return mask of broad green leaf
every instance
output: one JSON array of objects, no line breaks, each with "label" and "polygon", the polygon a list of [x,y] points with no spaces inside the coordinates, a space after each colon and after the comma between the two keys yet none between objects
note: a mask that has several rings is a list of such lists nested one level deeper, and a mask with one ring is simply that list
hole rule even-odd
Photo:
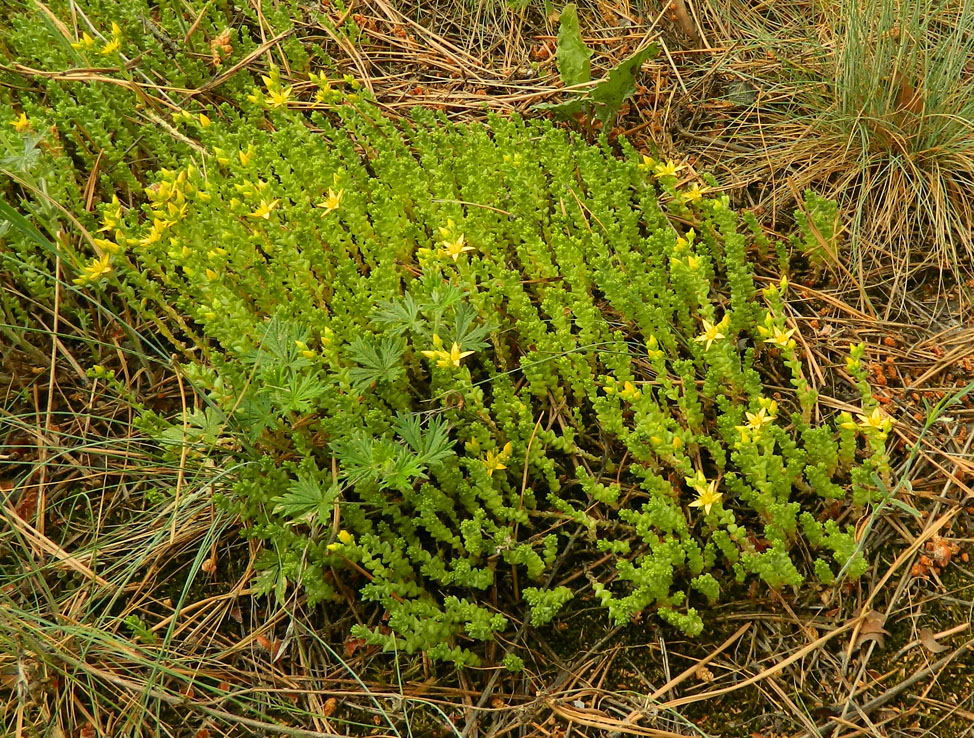
[{"label": "broad green leaf", "polygon": [[591,81],[590,59],[593,52],[585,44],[581,36],[576,8],[574,4],[569,4],[562,11],[559,17],[559,32],[557,42],[557,61],[559,73],[562,81],[567,87]]},{"label": "broad green leaf", "polygon": [[608,124],[616,115],[623,102],[635,92],[635,79],[643,62],[647,59],[658,55],[659,48],[656,44],[652,44],[622,62],[610,71],[608,75],[591,91],[590,98],[598,104],[596,115],[602,121],[603,125]]},{"label": "broad green leaf", "polygon": [[555,103],[541,103],[534,106],[534,109],[548,111],[552,113],[560,120],[570,120],[581,112],[586,104],[583,98],[578,97],[563,102]]}]

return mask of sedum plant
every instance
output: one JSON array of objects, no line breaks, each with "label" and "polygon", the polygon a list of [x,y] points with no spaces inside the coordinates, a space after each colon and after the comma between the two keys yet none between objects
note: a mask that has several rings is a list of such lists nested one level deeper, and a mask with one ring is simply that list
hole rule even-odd
[{"label": "sedum plant", "polygon": [[[812,421],[815,394],[805,379],[795,328],[785,319],[786,281],[759,290],[749,262],[750,243],[767,248],[754,221],[731,210],[727,197],[681,182],[676,164],[642,159],[623,142],[619,157],[604,143],[593,147],[546,123],[494,118],[486,125],[453,125],[426,112],[400,126],[366,111],[354,92],[330,115],[303,116],[278,103],[285,90],[271,73],[239,113],[227,107],[204,117],[181,115],[179,125],[206,153],[157,174],[142,205],[105,204],[91,262],[77,267],[76,284],[92,291],[120,291],[146,317],[164,328],[170,303],[185,320],[174,340],[188,358],[184,371],[208,400],[207,407],[173,420],[146,414],[141,423],[180,453],[217,455],[238,469],[219,498],[245,521],[247,535],[261,542],[256,589],[279,599],[299,590],[314,604],[355,593],[385,614],[354,630],[372,644],[463,664],[477,663],[476,643],[490,640],[523,618],[540,627],[588,586],[567,569],[586,568],[592,592],[616,624],[650,611],[691,636],[703,630],[703,611],[737,583],[756,577],[776,589],[861,574],[866,566],[853,530],[828,516],[826,500],[868,506],[890,471],[884,443],[891,424],[862,383],[862,414],[840,416],[835,425]],[[864,379],[859,348],[848,359],[852,375]]]}]

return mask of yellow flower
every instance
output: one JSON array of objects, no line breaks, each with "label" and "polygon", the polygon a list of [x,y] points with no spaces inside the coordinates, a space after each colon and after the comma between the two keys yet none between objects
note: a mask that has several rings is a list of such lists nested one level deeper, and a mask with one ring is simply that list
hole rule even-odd
[{"label": "yellow flower", "polygon": [[715,325],[706,320],[703,321],[704,332],[693,340],[706,344],[706,350],[710,349],[713,343],[726,337],[721,331],[722,326],[723,327],[726,320],[726,315],[725,319]]},{"label": "yellow flower", "polygon": [[735,426],[735,428],[741,435],[741,443],[748,443],[753,440],[757,441],[765,425],[773,423],[774,419],[773,414],[769,414],[769,410],[765,407],[761,407],[757,413],[746,412],[745,414],[747,421],[746,425]]},{"label": "yellow flower", "polygon": [[711,507],[721,501],[723,494],[717,492],[718,480],[708,481],[703,473],[699,469],[693,477],[686,477],[687,484],[697,492],[698,498],[694,502],[690,503],[690,507],[703,507],[705,514],[709,514]]},{"label": "yellow flower", "polygon": [[290,97],[293,88],[291,86],[278,90],[269,89],[267,93],[270,107],[277,108],[284,107],[287,103]]},{"label": "yellow flower", "polygon": [[335,551],[339,549],[344,545],[349,545],[354,542],[354,536],[348,531],[343,529],[338,532],[337,537],[338,540],[328,544],[326,547],[328,551]]},{"label": "yellow flower", "polygon": [[676,165],[673,160],[669,160],[665,163],[658,163],[653,169],[654,175],[659,179],[669,176],[673,176],[685,167],[682,165]]},{"label": "yellow flower", "polygon": [[462,359],[474,353],[473,351],[461,351],[459,344],[454,341],[449,351],[443,348],[442,340],[437,334],[433,334],[433,338],[434,350],[425,350],[420,352],[425,356],[436,361],[437,366],[445,369],[451,366],[460,367]]},{"label": "yellow flower", "polygon": [[316,356],[315,352],[309,348],[305,341],[297,340],[296,339],[295,344],[301,356],[307,359],[314,359]]},{"label": "yellow flower", "polygon": [[787,331],[775,325],[771,332],[771,336],[763,342],[769,343],[784,349],[792,348],[797,344],[791,337],[797,330],[793,328]]},{"label": "yellow flower", "polygon": [[893,426],[895,421],[883,412],[883,410],[878,406],[873,409],[870,415],[860,414],[858,416],[860,420],[859,427],[866,431],[870,429],[878,431],[881,435],[885,436]]},{"label": "yellow flower", "polygon": [[619,391],[619,395],[624,399],[631,401],[637,401],[641,396],[641,392],[636,388],[632,382],[626,381],[624,384],[623,389]]},{"label": "yellow flower", "polygon": [[94,244],[102,250],[111,253],[117,253],[122,251],[122,247],[115,242],[107,239],[97,238],[93,239]]},{"label": "yellow flower", "polygon": [[767,424],[773,423],[773,419],[765,408],[762,408],[756,413],[745,412],[749,427],[756,431],[760,431]]},{"label": "yellow flower", "polygon": [[103,216],[103,225],[98,232],[109,232],[118,229],[122,223],[122,208],[117,195],[112,195],[111,208],[107,209]]},{"label": "yellow flower", "polygon": [[262,199],[254,212],[249,214],[248,217],[257,218],[268,220],[272,211],[276,208],[279,202],[277,199],[267,203],[266,199]]},{"label": "yellow flower", "polygon": [[112,268],[110,262],[110,255],[106,253],[99,257],[97,257],[82,268],[81,275],[72,281],[77,285],[83,285],[99,281],[104,276],[112,272]]},{"label": "yellow flower", "polygon": [[168,224],[166,222],[156,218],[148,234],[137,243],[143,246],[147,246],[157,242],[161,239],[162,233],[168,228]]},{"label": "yellow flower", "polygon": [[473,247],[466,245],[464,236],[462,234],[452,241],[444,241],[443,243],[445,255],[450,257],[455,261],[457,261],[460,255],[465,252],[474,250]]},{"label": "yellow flower", "polygon": [[475,351],[470,351],[462,352],[458,343],[454,342],[449,353],[449,358],[454,367],[459,367],[461,360],[467,356],[472,355]]},{"label": "yellow flower", "polygon": [[117,22],[112,22],[112,27],[111,40],[106,43],[99,52],[104,55],[108,55],[119,51],[121,44],[121,28]]},{"label": "yellow flower", "polygon": [[488,476],[492,476],[494,471],[508,469],[504,463],[510,456],[512,449],[512,444],[508,442],[501,451],[497,453],[490,451],[487,452],[486,459],[483,460]]},{"label": "yellow flower", "polygon": [[95,45],[95,40],[86,32],[84,31],[80,40],[71,44],[72,48],[77,50],[86,49],[90,49]]},{"label": "yellow flower", "polygon": [[706,188],[701,188],[697,183],[693,183],[690,188],[680,193],[681,200],[686,204],[698,201],[706,190]]},{"label": "yellow flower", "polygon": [[657,163],[655,160],[647,155],[643,155],[641,163],[638,166],[639,169],[646,171],[652,171],[656,167]]},{"label": "yellow flower", "polygon": [[30,123],[25,112],[21,112],[20,116],[10,121],[10,125],[12,125],[17,132],[23,132],[30,128]]},{"label": "yellow flower", "polygon": [[253,145],[250,145],[246,151],[240,150],[238,154],[241,165],[245,166],[249,164],[252,160],[255,154],[255,151]]},{"label": "yellow flower", "polygon": [[326,215],[338,209],[340,205],[344,193],[344,189],[339,190],[337,194],[333,188],[329,188],[327,195],[324,201],[316,206],[324,209]]},{"label": "yellow flower", "polygon": [[211,121],[209,117],[202,113],[199,113],[199,122],[202,128],[206,128],[211,125]]},{"label": "yellow flower", "polygon": [[761,408],[766,410],[769,416],[773,418],[777,416],[778,410],[778,404],[775,400],[762,397],[758,397],[758,403]]}]

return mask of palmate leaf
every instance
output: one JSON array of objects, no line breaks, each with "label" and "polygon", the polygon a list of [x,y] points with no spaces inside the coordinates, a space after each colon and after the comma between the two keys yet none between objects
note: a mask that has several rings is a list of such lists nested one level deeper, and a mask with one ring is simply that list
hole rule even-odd
[{"label": "palmate leaf", "polygon": [[211,448],[217,444],[227,424],[226,417],[217,408],[207,407],[185,413],[183,422],[178,421],[170,425],[156,435],[157,439],[171,450],[178,451],[185,445],[195,450],[200,451]]},{"label": "palmate leaf", "polygon": [[562,11],[559,17],[559,28],[556,57],[560,77],[565,86],[572,86],[589,82],[591,77],[591,64],[590,60],[593,53],[586,45],[581,36],[576,8],[575,4],[569,4]]},{"label": "palmate leaf", "polygon": [[405,349],[405,344],[400,339],[387,337],[379,338],[371,337],[367,339],[360,337],[351,342],[348,351],[351,359],[360,365],[350,370],[350,377],[353,387],[358,390],[363,389],[377,382],[394,382],[402,376],[405,370],[400,361]]},{"label": "palmate leaf", "polygon": [[423,315],[423,305],[412,294],[407,292],[401,298],[380,302],[374,314],[375,322],[387,328],[395,335],[400,335],[409,331],[418,331],[426,324]]},{"label": "palmate leaf", "polygon": [[440,284],[435,286],[430,290],[429,299],[423,306],[423,310],[431,310],[433,318],[438,318],[442,316],[446,310],[460,303],[467,295],[467,291],[458,285],[450,284]]},{"label": "palmate leaf", "polygon": [[308,360],[301,357],[296,347],[296,341],[307,341],[308,333],[306,329],[294,321],[276,315],[259,328],[259,343],[253,350],[247,353],[246,358],[248,362],[262,367],[306,365],[311,364]]},{"label": "palmate leaf", "polygon": [[422,464],[432,464],[443,461],[453,455],[453,442],[449,436],[449,426],[446,420],[441,418],[432,418],[423,429],[420,414],[399,414],[393,423],[393,428],[397,433],[415,453]]},{"label": "palmate leaf", "polygon": [[284,413],[307,413],[313,409],[317,400],[328,390],[328,386],[317,376],[309,374],[294,375],[293,373],[283,385],[273,390],[271,395],[277,407]]},{"label": "palmate leaf", "polygon": [[476,325],[478,314],[476,308],[469,303],[461,303],[456,306],[454,313],[454,329],[451,338],[459,344],[463,350],[470,350],[477,351],[489,346],[484,339],[496,327],[490,324],[484,325]]},{"label": "palmate leaf", "polygon": [[299,474],[297,478],[288,489],[287,493],[275,499],[276,504],[273,513],[289,517],[293,523],[309,522],[316,513],[320,520],[328,515],[334,502],[340,493],[341,489],[338,485],[323,486],[320,481],[307,474]]},{"label": "palmate leaf", "polygon": [[414,480],[426,477],[426,467],[422,460],[408,448],[387,438],[376,438],[360,432],[343,441],[337,441],[331,444],[331,449],[341,466],[340,475],[353,485],[365,482],[372,482],[378,485],[379,489],[394,489],[401,490],[412,486]]}]

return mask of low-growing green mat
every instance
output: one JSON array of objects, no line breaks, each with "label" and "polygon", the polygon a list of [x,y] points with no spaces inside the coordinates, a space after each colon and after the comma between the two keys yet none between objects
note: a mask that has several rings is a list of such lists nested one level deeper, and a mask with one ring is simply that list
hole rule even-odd
[{"label": "low-growing green mat", "polygon": [[[965,267],[970,128],[969,1],[875,4],[723,1],[677,3],[661,19],[652,8],[585,0],[576,7],[537,2],[186,3],[169,0],[10,2],[0,30],[0,385],[0,734],[20,736],[405,735],[742,735],[963,734],[970,729],[970,423],[974,374],[963,287],[937,278]],[[896,323],[875,316],[904,310]]]},{"label": "low-growing green mat", "polygon": [[[794,328],[786,322],[781,296],[786,284],[756,287],[749,255],[772,250],[754,220],[734,213],[727,198],[698,185],[682,186],[677,166],[581,142],[548,124],[496,118],[488,125],[456,126],[426,114],[401,127],[366,112],[353,93],[332,119],[285,111],[279,99],[286,91],[273,73],[250,97],[250,116],[267,116],[264,126],[229,110],[181,120],[202,149],[178,168],[159,172],[140,207],[106,204],[90,262],[77,265],[76,284],[100,292],[125,294],[132,306],[167,332],[167,313],[186,317],[171,339],[196,358],[183,368],[208,403],[176,420],[145,413],[141,427],[178,453],[241,467],[218,499],[244,519],[248,535],[263,541],[256,589],[279,599],[298,586],[312,603],[357,593],[385,615],[352,631],[370,643],[465,664],[479,660],[471,645],[511,631],[512,621],[549,622],[580,587],[591,586],[613,621],[621,624],[649,609],[691,636],[702,631],[707,606],[733,585],[755,575],[774,588],[797,587],[812,573],[827,584],[866,568],[854,531],[831,520],[823,502],[841,498],[860,508],[881,498],[888,469],[885,441],[891,422],[871,398],[856,351],[847,362],[864,395],[860,419],[844,413],[834,425],[813,421],[814,394],[805,380]],[[828,232],[831,207],[810,196],[805,238]]]}]

